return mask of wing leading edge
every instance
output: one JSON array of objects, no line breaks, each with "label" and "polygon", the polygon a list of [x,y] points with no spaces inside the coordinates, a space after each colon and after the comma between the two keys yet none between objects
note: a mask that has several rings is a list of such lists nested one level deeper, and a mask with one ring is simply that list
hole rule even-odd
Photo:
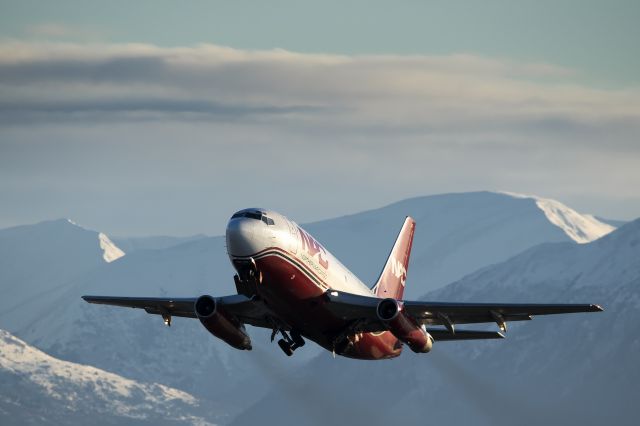
[{"label": "wing leading edge", "polygon": [[82,299],[89,303],[144,309],[147,313],[154,314],[168,314],[174,316],[196,318],[194,307],[196,298],[156,298],[134,297],[87,296],[82,296]]}]

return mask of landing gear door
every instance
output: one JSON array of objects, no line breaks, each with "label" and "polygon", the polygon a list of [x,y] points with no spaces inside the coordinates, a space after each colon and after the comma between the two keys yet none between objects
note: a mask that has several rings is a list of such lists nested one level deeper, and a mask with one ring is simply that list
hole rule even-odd
[{"label": "landing gear door", "polygon": [[288,226],[290,235],[289,236],[289,249],[293,254],[297,254],[298,246],[300,238],[299,237],[299,231],[297,226],[294,222],[288,221],[287,222]]}]

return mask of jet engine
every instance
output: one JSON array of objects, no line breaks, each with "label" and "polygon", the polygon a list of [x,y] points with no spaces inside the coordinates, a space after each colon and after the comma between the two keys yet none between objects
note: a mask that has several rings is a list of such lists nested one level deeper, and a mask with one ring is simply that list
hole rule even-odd
[{"label": "jet engine", "polygon": [[377,307],[377,315],[380,320],[385,323],[392,334],[401,341],[409,346],[415,353],[427,353],[432,349],[433,339],[429,334],[424,327],[419,325],[413,318],[404,312],[402,303],[392,298],[388,298],[380,301]]},{"label": "jet engine", "polygon": [[203,295],[196,300],[195,307],[195,314],[203,325],[210,333],[236,348],[242,350],[252,350],[250,338],[246,332],[244,325],[234,317],[224,312],[218,305],[216,299],[208,295]]}]

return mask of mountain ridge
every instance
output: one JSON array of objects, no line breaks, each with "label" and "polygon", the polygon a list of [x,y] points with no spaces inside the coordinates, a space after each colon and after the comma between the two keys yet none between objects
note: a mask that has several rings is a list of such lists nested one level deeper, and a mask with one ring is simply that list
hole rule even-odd
[{"label": "mountain ridge", "polygon": [[[0,330],[0,376],[2,380],[0,398],[0,417],[14,424],[55,422],[59,424],[79,423],[88,416],[98,416],[98,424],[133,422],[137,424],[173,424],[177,422],[201,425],[213,424],[193,412],[214,416],[199,407],[199,401],[188,393],[156,383],[140,383],[90,366],[82,365],[56,359],[29,345],[4,330]],[[10,412],[13,416],[5,417]]]},{"label": "mountain ridge", "polygon": [[[20,307],[25,316],[12,322],[19,337],[58,358],[88,364],[143,382],[159,381],[202,398],[206,396],[227,403],[228,413],[237,413],[245,403],[269,391],[271,385],[260,356],[267,354],[286,364],[286,370],[295,370],[321,350],[309,344],[292,359],[280,360],[281,354],[275,345],[270,345],[267,331],[250,328],[255,350],[251,353],[239,353],[207,333],[198,322],[177,318],[171,328],[164,327],[160,319],[140,311],[88,305],[79,299],[82,294],[95,294],[133,296],[192,296],[202,294],[222,295],[236,293],[231,278],[234,272],[228,260],[223,237],[207,237],[184,241],[166,248],[136,250],[112,263],[106,263],[99,248],[92,249],[92,264],[81,271],[74,270],[71,278],[59,284],[58,289]],[[533,199],[519,198],[491,192],[448,194],[404,200],[382,208],[304,225],[324,245],[366,282],[376,278],[405,216],[409,214],[418,220],[408,280],[408,299],[504,261],[541,243],[559,243],[571,247],[587,247],[592,244],[578,244],[559,227],[551,223]],[[4,326],[7,318],[0,310],[0,326]],[[105,341],[109,341],[109,352],[103,351]],[[91,233],[92,248],[96,243]]]}]

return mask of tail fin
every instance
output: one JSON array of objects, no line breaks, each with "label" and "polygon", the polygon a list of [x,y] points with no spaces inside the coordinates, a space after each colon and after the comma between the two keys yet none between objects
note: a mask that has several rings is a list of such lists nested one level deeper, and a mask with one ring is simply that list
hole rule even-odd
[{"label": "tail fin", "polygon": [[392,249],[385,265],[376,284],[372,287],[372,291],[379,297],[384,298],[402,299],[403,295],[411,250],[415,228],[415,222],[411,217],[407,217]]}]

